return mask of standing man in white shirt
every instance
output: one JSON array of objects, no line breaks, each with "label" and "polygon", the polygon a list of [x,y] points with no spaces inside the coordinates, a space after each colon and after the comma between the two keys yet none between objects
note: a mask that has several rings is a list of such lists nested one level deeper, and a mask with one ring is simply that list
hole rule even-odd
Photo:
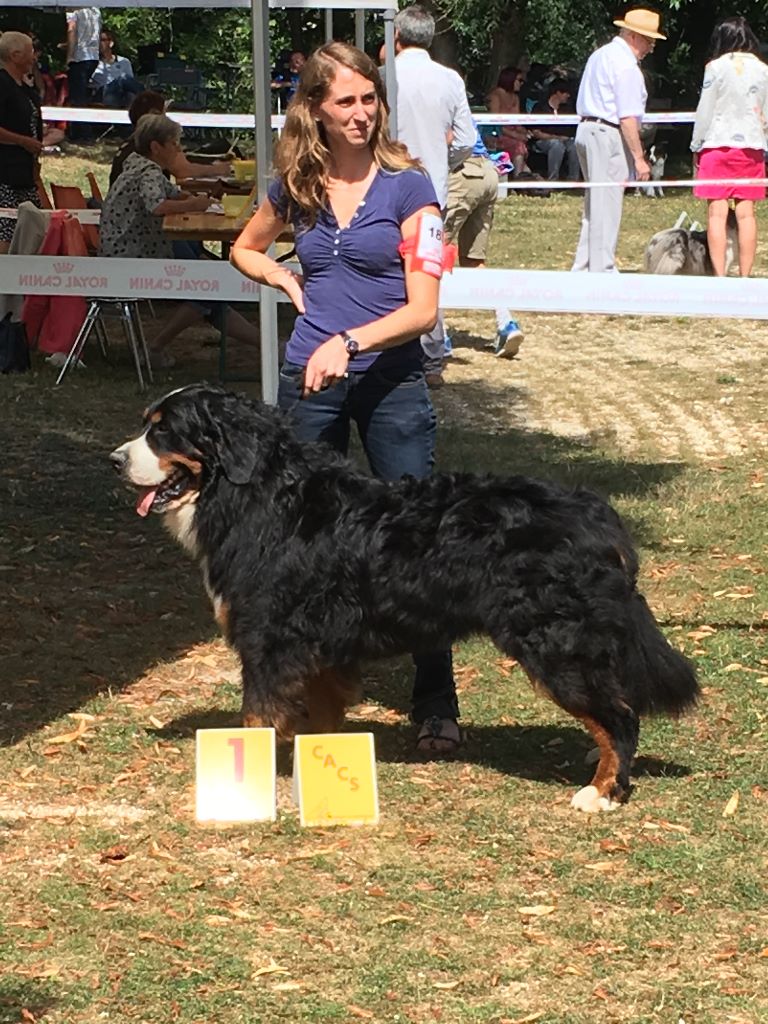
[{"label": "standing man in white shirt", "polygon": [[[472,152],[477,137],[463,81],[458,73],[432,60],[428,52],[433,40],[435,28],[433,16],[424,8],[416,4],[400,11],[394,18],[396,55],[395,65],[397,84],[397,138],[406,145],[411,155],[421,161],[430,177],[443,212],[447,202],[449,170],[461,164]],[[444,321],[440,314],[436,328],[428,335],[422,336],[425,371],[430,388],[442,385],[441,375],[444,352]]]},{"label": "standing man in white shirt", "polygon": [[638,130],[646,107],[647,94],[639,62],[654,49],[655,40],[667,38],[659,32],[660,16],[648,9],[630,9],[623,18],[614,21],[621,31],[612,41],[595,51],[587,62],[579,90],[576,107],[581,119],[576,135],[576,149],[585,182],[617,182],[617,187],[586,188],[581,232],[572,271],[612,272],[616,270],[615,255],[621,219],[625,182],[629,179],[631,165],[636,180],[645,181],[650,178],[650,168],[645,157]]}]

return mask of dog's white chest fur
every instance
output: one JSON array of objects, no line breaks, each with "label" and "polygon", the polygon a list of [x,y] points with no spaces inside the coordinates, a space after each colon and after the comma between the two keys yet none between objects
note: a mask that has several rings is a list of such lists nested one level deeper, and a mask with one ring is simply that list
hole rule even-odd
[{"label": "dog's white chest fur", "polygon": [[192,557],[197,557],[199,552],[195,522],[196,502],[188,502],[166,513],[163,517],[163,523],[171,534],[184,548]]}]

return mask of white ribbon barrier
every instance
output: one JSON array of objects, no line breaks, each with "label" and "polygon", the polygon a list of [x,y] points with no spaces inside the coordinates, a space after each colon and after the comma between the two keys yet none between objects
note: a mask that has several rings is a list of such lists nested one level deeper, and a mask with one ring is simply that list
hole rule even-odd
[{"label": "white ribbon barrier", "polygon": [[519,191],[528,190],[556,190],[606,188],[620,188],[645,190],[653,187],[690,188],[700,185],[713,185],[768,186],[768,178],[680,179],[658,179],[641,181],[636,179],[619,182],[596,182],[551,180],[547,179],[535,180],[514,178],[506,182],[499,181],[498,189]]},{"label": "white ribbon barrier", "polygon": [[[129,124],[128,111],[103,108],[76,108],[53,106],[44,106],[41,111],[45,121],[82,122],[105,124]],[[252,130],[256,127],[253,113],[197,113],[171,110],[167,112],[169,116],[183,126],[199,128],[208,127]],[[551,115],[539,114],[501,114],[477,113],[472,115],[476,123],[490,125],[520,125],[529,126],[554,124],[561,125],[578,125],[582,119],[576,114]],[[643,124],[658,124],[693,123],[696,112],[660,112],[646,114],[642,119]],[[285,122],[285,115],[271,115],[271,128],[281,130]]]},{"label": "white ribbon barrier", "polygon": [[[96,124],[130,124],[128,111],[103,108],[76,108],[53,106],[43,106],[41,115],[45,121],[62,122],[84,122]],[[255,127],[254,114],[199,113],[171,110],[167,111],[169,117],[184,127],[205,128],[234,128],[253,131]],[[271,124],[273,129],[282,129],[285,121],[284,115],[272,115]]]},{"label": "white ribbon barrier", "polygon": [[[517,311],[564,313],[615,314],[768,319],[768,280],[608,273],[595,274],[537,270],[458,269],[442,279],[440,308],[485,310],[507,305]],[[261,286],[245,278],[227,262],[80,258],[0,255],[0,293],[34,295],[68,294],[107,298],[200,299],[231,302],[258,301]],[[278,292],[279,301],[289,301],[282,292]]]},{"label": "white ribbon barrier", "polygon": [[[42,215],[49,217],[55,212],[62,213],[66,213],[74,217],[84,224],[92,224],[97,225],[100,223],[101,211],[98,209],[76,209],[58,208],[57,210],[49,209],[43,209],[39,211]],[[18,208],[10,208],[0,207],[0,218],[13,220],[18,219]]]}]

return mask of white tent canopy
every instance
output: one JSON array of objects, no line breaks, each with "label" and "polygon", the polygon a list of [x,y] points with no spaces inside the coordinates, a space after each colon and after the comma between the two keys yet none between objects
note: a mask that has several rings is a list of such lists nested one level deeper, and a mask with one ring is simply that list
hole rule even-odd
[{"label": "white tent canopy", "polygon": [[[252,3],[248,0],[133,0],[129,3],[119,0],[102,0],[94,5],[103,8],[251,8],[253,36],[254,100],[255,122],[255,151],[259,200],[264,198],[269,183],[272,151],[271,114],[269,13],[271,9],[320,9],[326,11],[326,37],[332,39],[332,11],[336,9],[356,11],[355,36],[357,45],[362,49],[364,42],[364,17],[366,11],[383,13],[384,23],[384,41],[386,45],[386,88],[394,114],[396,91],[394,64],[394,17],[398,8],[397,0],[256,0]],[[264,400],[272,403],[276,402],[278,375],[277,346],[277,301],[273,289],[262,288],[260,295],[262,386]],[[0,0],[0,7],[49,8],[70,9],[76,5],[52,4],[43,0],[27,0],[21,5]]]}]

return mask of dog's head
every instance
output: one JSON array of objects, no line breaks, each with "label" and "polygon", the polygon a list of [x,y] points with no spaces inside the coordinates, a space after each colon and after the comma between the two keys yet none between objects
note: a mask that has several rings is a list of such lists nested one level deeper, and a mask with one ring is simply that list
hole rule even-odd
[{"label": "dog's head", "polygon": [[141,490],[136,508],[141,516],[172,511],[188,503],[195,502],[211,480],[222,475],[232,484],[243,485],[250,481],[259,458],[265,434],[273,433],[278,419],[276,412],[271,422],[266,410],[244,398],[217,387],[199,384],[172,391],[145,410],[143,428],[139,435],[116,448],[110,455],[114,467],[128,483]]}]

